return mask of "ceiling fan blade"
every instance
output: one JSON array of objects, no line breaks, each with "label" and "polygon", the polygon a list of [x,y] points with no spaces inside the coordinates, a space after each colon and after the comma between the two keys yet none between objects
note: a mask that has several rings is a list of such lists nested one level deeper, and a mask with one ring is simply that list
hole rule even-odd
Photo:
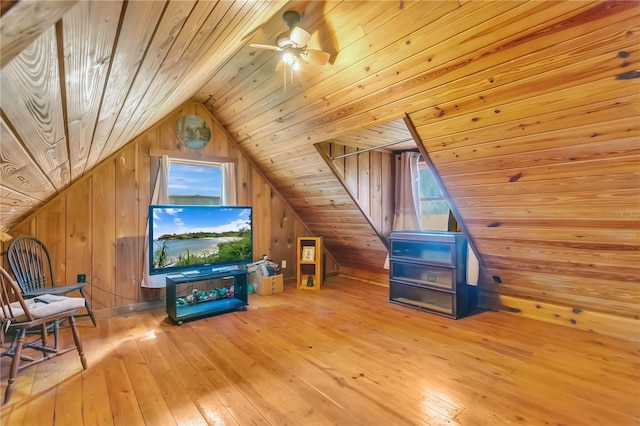
[{"label": "ceiling fan blade", "polygon": [[256,48],[265,49],[270,50],[279,51],[283,50],[280,47],[271,45],[261,44],[251,43],[250,46]]},{"label": "ceiling fan blade", "polygon": [[325,65],[329,61],[330,55],[329,53],[323,51],[311,49],[306,49],[301,55],[306,61],[312,64],[317,65]]},{"label": "ceiling fan blade", "polygon": [[290,37],[290,41],[299,47],[303,47],[307,45],[312,35],[305,30],[299,27],[295,27],[291,32]]}]

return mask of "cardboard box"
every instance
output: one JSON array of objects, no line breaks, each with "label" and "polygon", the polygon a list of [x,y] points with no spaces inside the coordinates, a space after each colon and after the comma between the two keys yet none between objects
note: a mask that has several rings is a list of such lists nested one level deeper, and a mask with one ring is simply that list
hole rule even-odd
[{"label": "cardboard box", "polygon": [[282,273],[277,275],[269,276],[261,278],[255,276],[255,280],[253,281],[254,287],[254,293],[261,296],[270,295],[279,293],[283,292],[283,277]]}]

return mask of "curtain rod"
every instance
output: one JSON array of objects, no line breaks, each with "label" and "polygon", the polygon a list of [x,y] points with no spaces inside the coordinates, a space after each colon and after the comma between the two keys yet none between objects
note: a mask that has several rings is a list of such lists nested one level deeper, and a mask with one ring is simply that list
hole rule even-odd
[{"label": "curtain rod", "polygon": [[345,154],[336,156],[331,158],[332,161],[338,159],[344,158],[353,155],[355,155],[367,152],[381,148],[394,145],[401,143],[412,141],[414,141],[412,137],[411,139],[402,140],[389,143],[381,145],[375,147],[371,147],[366,149],[360,150]]}]

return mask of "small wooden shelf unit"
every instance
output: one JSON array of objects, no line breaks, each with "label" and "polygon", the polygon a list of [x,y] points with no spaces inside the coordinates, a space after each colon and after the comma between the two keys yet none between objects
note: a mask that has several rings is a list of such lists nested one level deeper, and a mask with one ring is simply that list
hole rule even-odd
[{"label": "small wooden shelf unit", "polygon": [[297,288],[307,290],[320,290],[323,280],[323,269],[322,261],[323,257],[322,248],[322,237],[299,237],[297,240]]}]

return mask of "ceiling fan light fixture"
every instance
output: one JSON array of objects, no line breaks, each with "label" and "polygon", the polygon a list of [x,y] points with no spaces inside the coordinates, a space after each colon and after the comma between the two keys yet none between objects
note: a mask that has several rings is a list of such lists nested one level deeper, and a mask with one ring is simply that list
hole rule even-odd
[{"label": "ceiling fan light fixture", "polygon": [[297,57],[296,53],[294,49],[288,48],[284,50],[282,57],[282,61],[287,64],[291,65],[295,62],[297,62]]}]

